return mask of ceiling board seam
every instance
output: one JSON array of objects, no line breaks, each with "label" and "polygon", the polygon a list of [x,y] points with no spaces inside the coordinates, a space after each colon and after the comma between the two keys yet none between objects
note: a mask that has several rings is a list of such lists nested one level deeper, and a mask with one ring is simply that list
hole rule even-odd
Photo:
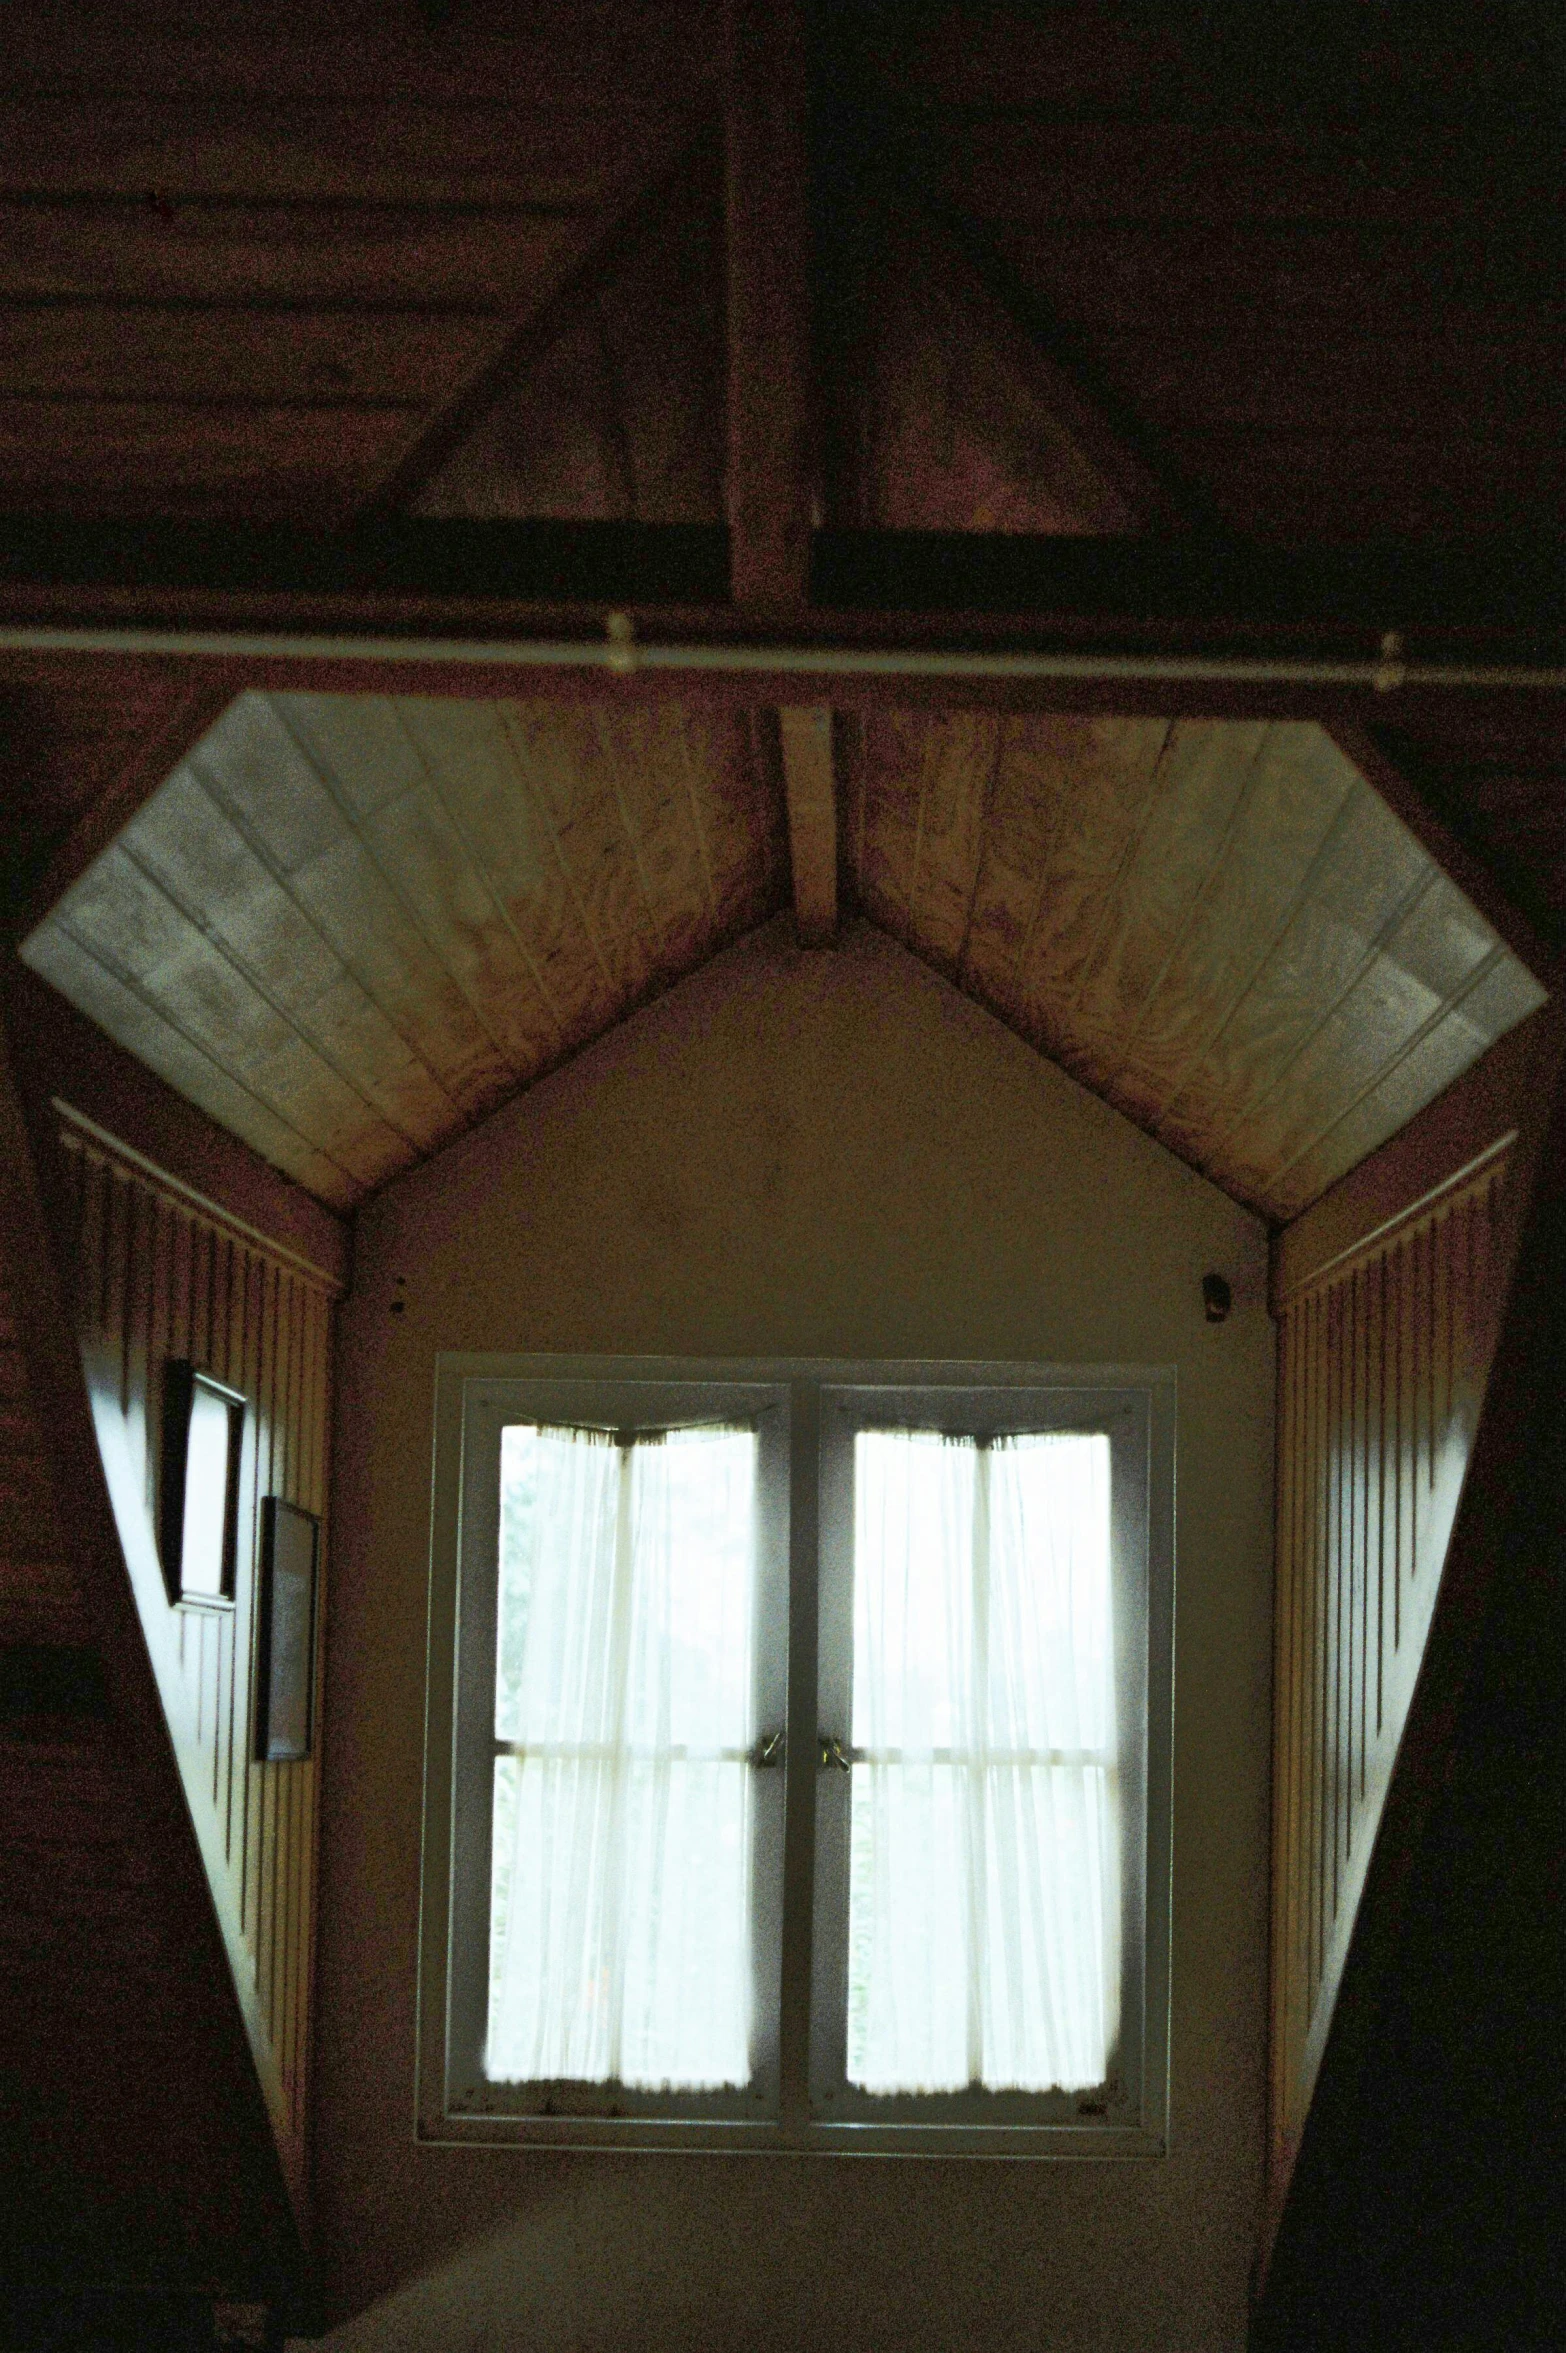
[{"label": "ceiling board seam", "polygon": [[383,1112],[357,1081],[341,1068],[330,1051],[304,1025],[303,1018],[286,1010],[262,983],[244,957],[224,939],[208,919],[192,912],[175,889],[149,864],[144,853],[123,836],[118,846],[134,867],[228,967],[244,980],[261,1002],[303,1042],[318,1060],[361,1105],[368,1114],[416,1152],[418,1143],[395,1119]]},{"label": "ceiling board seam", "polygon": [[654,912],[638,838],[633,827],[621,784],[616,749],[606,733],[606,719],[601,706],[594,706],[593,726],[609,775],[618,817],[629,847],[638,890],[651,936],[661,947],[666,957],[670,951],[666,927]]},{"label": "ceiling board seam", "polygon": [[[264,700],[303,761],[316,776],[341,817],[351,841],[358,846],[433,961],[467,1009],[480,1034],[487,1040],[498,1061],[519,1084],[523,1077],[458,973],[454,971],[413,905],[344,800],[340,785],[326,764],[300,738],[281,705],[285,698],[269,694]],[[377,697],[387,703],[395,698]]]},{"label": "ceiling board seam", "polygon": [[1295,1167],[1312,1155],[1358,1107],[1377,1091],[1407,1057],[1452,1016],[1509,955],[1505,943],[1498,941],[1462,983],[1414,1032],[1410,1034],[1358,1093],[1313,1137],[1276,1171],[1269,1182],[1278,1188]]},{"label": "ceiling board seam", "polygon": [[196,782],[272,877],[301,918],[358,987],[455,1114],[461,1108],[433,1067],[427,1062],[414,1038],[410,1037],[348,957],[325,933],[316,918],[298,897],[287,874],[279,866],[262,840],[253,833],[239,804],[225,793],[198,749],[184,763]]},{"label": "ceiling board seam", "polygon": [[534,790],[528,767],[526,749],[519,740],[509,704],[497,705],[501,726],[512,748],[519,775],[548,836],[563,880],[611,1001],[617,996],[616,985],[595,930],[589,918],[576,881],[565,858],[557,827],[544,795]]},{"label": "ceiling board seam", "polygon": [[[1351,998],[1389,950],[1396,938],[1441,878],[1434,861],[1427,861],[1426,867],[1380,927],[1347,983],[1319,1015],[1286,1061],[1277,1067],[1259,1095],[1249,1098],[1210,1147],[1215,1158],[1228,1149],[1238,1129],[1254,1117],[1274,1096],[1338,1011]],[[1177,1095],[1164,1108],[1164,1115],[1173,1108]],[[1280,934],[1273,948],[1280,947],[1285,933]]]},{"label": "ceiling board seam", "polygon": [[1058,831],[1058,823],[1050,827],[1047,847],[1042,851],[1040,870],[1027,922],[1017,949],[1011,979],[1011,995],[1020,1012],[1028,1002],[1025,974],[1045,906],[1051,875],[1051,862]]},{"label": "ceiling board seam", "polygon": [[708,905],[709,917],[716,935],[720,922],[713,865],[700,814],[696,788],[695,766],[689,739],[689,723],[685,712],[678,712],[676,730],[682,772],[686,789],[686,799],[696,843]]},{"label": "ceiling board seam", "polygon": [[968,952],[971,941],[973,921],[988,852],[990,829],[997,789],[1003,749],[1004,721],[997,715],[990,715],[992,738],[981,799],[979,849],[974,863],[955,968],[960,982],[965,982],[968,972]]},{"label": "ceiling board seam", "polygon": [[929,789],[929,771],[932,757],[937,757],[942,728],[939,723],[921,731],[919,766],[919,794],[915,825],[912,863],[904,894],[908,937],[910,942],[918,936],[919,878],[923,852],[925,814]]},{"label": "ceiling board seam", "polygon": [[1357,775],[1344,793],[1291,898],[1285,917],[1266,942],[1260,955],[1221,1014],[1216,1027],[1187,1056],[1170,1091],[1159,1102],[1154,1116],[1163,1119],[1182,1095],[1193,1071],[1217,1044],[1275,956],[1307,903],[1355,808],[1361,789]]},{"label": "ceiling board seam", "polygon": [[[394,722],[417,758],[428,790],[450,826],[493,907],[523,961],[539,997],[555,1029],[558,1044],[564,1051],[568,1036],[566,1024],[534,958],[518,930],[508,906],[485,861],[474,846],[464,826],[438,782],[434,768],[409,727],[400,705],[402,698],[391,698]],[[509,741],[497,727],[503,749],[509,750]],[[519,776],[516,780],[526,796],[526,785]]]},{"label": "ceiling board seam", "polygon": [[1272,738],[1273,727],[1265,727],[1255,747],[1242,785],[1202,883],[1192,896],[1136,1017],[1120,1043],[1119,1058],[1100,1081],[1108,1093],[1127,1069],[1132,1049],[1178,955],[1185,946],[1210,891],[1225,866],[1233,839],[1254,797],[1264,755]]},{"label": "ceiling board seam", "polygon": [[233,1087],[256,1105],[257,1109],[295,1138],[302,1151],[335,1169],[352,1194],[363,1191],[362,1184],[329,1151],[306,1136],[287,1115],[223,1065],[163,1007],[154,1001],[130,972],[94,948],[75,932],[63,914],[58,912],[52,919],[79,954],[127,991],[150,1015],[184,1044],[225,1084]]},{"label": "ceiling board seam", "polygon": [[1158,801],[1160,781],[1175,738],[1177,721],[1165,721],[1165,733],[1149,775],[1147,793],[1133,833],[1124,848],[1107,891],[1102,895],[1091,941],[1067,1010],[1067,1018],[1077,1015],[1120,892],[1140,858]]}]

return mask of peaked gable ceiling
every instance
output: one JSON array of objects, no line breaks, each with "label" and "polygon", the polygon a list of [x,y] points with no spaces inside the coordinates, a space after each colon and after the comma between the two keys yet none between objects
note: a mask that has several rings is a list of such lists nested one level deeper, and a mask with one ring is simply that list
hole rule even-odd
[{"label": "peaked gable ceiling", "polygon": [[[23,944],[23,958],[125,1048],[327,1202],[349,1207],[785,905],[788,869],[783,781],[771,716],[677,706],[244,693]],[[837,725],[843,784],[842,882],[859,907],[1044,1052],[1227,1190],[1274,1218],[1289,1217],[1400,1126],[1540,1002],[1544,991],[1316,724],[880,713]]]}]

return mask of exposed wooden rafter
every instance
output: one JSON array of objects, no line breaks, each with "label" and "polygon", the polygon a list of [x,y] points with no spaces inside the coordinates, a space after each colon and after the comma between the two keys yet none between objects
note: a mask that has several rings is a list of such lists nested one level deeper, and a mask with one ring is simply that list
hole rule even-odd
[{"label": "exposed wooden rafter", "polygon": [[837,925],[837,815],[831,710],[820,706],[785,706],[779,717],[792,872],[796,937],[801,948],[829,948],[835,941]]},{"label": "exposed wooden rafter", "polygon": [[369,515],[396,513],[416,499],[457,449],[613,273],[639,235],[655,227],[671,183],[716,126],[716,108],[704,89],[696,103],[675,118],[654,142],[636,147],[611,185],[605,201],[573,227],[554,254],[547,277],[525,317],[503,327],[453,395],[433,418],[424,418],[353,511]]},{"label": "exposed wooden rafter", "polygon": [[803,11],[798,0],[729,0],[726,189],[729,367],[727,483],[733,596],[742,607],[803,604],[808,594],[812,505],[810,405],[806,65]]},{"label": "exposed wooden rafter", "polygon": [[1187,520],[1178,499],[1035,334],[1000,277],[953,224],[932,209],[913,176],[888,162],[856,195],[858,222],[834,305],[839,343],[833,364],[833,519],[881,528],[1109,535],[1178,527]]}]

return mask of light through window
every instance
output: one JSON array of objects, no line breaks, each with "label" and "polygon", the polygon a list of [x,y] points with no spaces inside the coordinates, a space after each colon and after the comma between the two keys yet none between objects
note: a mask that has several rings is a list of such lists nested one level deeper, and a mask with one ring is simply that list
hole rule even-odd
[{"label": "light through window", "polygon": [[498,2081],[563,2079],[682,2089],[744,2084],[750,2075],[750,1774],[756,1439],[750,1431],[696,1429],[622,1442],[593,1431],[514,1425],[502,1429],[487,2074]]},{"label": "light through window", "polygon": [[421,2014],[420,2131],[432,2137],[670,2147],[967,2150],[995,2154],[1158,2153],[1166,2114],[1174,1379],[1160,1372],[1073,1381],[1023,1368],[696,1367],[444,1360],[438,1385]]},{"label": "light through window", "polygon": [[862,1430],[855,1443],[853,1739],[847,2065],[848,2081],[873,2092],[1092,2087],[1105,2080],[1118,2027],[1120,1890],[1111,1591],[1109,1439],[1101,1434],[1018,1435],[989,1443],[922,1432]]}]

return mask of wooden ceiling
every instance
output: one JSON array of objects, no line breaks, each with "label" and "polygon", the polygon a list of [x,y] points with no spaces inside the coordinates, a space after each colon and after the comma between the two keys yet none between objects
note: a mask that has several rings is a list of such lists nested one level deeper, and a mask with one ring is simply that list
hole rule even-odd
[{"label": "wooden ceiling", "polygon": [[1236,1196],[1283,1222],[1400,1127],[1544,998],[1544,992],[1317,725],[1212,721],[1016,719],[967,714],[943,720],[875,716],[857,731],[847,783],[847,859],[864,909],[1078,1078]]},{"label": "wooden ceiling", "polygon": [[[1302,7],[1260,39],[1248,6],[1147,12],[867,2],[815,25],[817,462],[826,517],[930,528],[1127,530],[1148,514],[1095,442],[1095,420],[1160,483],[1159,515],[1267,536],[1355,540],[1535,529],[1563,492],[1565,272],[1556,192],[1562,45],[1557,12],[1516,6],[1477,29],[1470,8],[1431,7],[1402,38],[1384,12]],[[719,0],[548,0],[520,11],[493,0],[343,0],[331,24],[292,0],[229,0],[215,12],[174,0],[63,0],[10,21],[0,72],[0,511],[338,519],[378,503],[441,512],[699,519],[722,511]],[[952,252],[997,306],[992,322],[952,314]],[[986,477],[998,441],[1008,458],[1004,487]]]},{"label": "wooden ceiling", "polygon": [[417,481],[426,437],[512,360],[516,338],[610,235],[629,203],[679,155],[695,124],[713,118],[715,53],[710,9],[624,0],[547,0],[522,12],[346,0],[330,12],[248,0],[209,9],[138,0],[109,13],[85,0],[11,13],[0,68],[0,511],[219,515],[331,521]]},{"label": "wooden ceiling", "polygon": [[[349,1207],[783,905],[789,892],[782,745],[766,716],[680,707],[245,693],[23,944],[24,959],[120,1043],[328,1203]],[[882,713],[839,725],[843,882],[865,912],[1163,1142],[1270,1218],[1288,1218],[1398,1128],[1545,994],[1317,725]]]},{"label": "wooden ceiling", "polygon": [[[810,19],[811,132],[796,341],[808,348],[807,502],[816,521],[889,533],[1234,534],[1236,542],[1520,542],[1560,512],[1563,279],[1553,168],[1563,57],[1558,11],[1435,6],[1407,38],[1385,12],[1310,6],[1258,30],[1248,5],[1170,12],[872,1]],[[770,381],[735,320],[736,252],[776,244],[764,187],[737,242],[719,0],[344,0],[330,26],[299,0],[61,2],[9,24],[0,70],[0,516],[193,517],[328,529],[365,515],[717,525],[733,509],[736,385]],[[187,760],[236,684],[159,657],[0,655],[1,888],[37,913],[40,875],[86,876],[29,952],[107,1027],[330,1200],[353,1200],[788,896],[776,723],[663,704],[596,710],[247,694]],[[844,894],[1239,1195],[1282,1215],[1524,1010],[1515,965],[1314,727],[881,714],[838,727]],[[1558,695],[1381,730],[1375,740],[1550,941],[1566,940],[1566,739]],[[1266,893],[1239,883],[1278,828]],[[753,400],[757,480],[775,454]]]},{"label": "wooden ceiling", "polygon": [[1558,198],[1566,23],[1558,9],[1515,5],[1478,19],[1469,7],[1438,5],[1413,11],[1308,5],[1268,14],[1222,5],[1158,10],[938,4],[869,10],[839,92],[864,141],[896,157],[925,204],[946,217],[1039,340],[1179,491],[1187,515],[1271,538],[1361,540],[1538,530],[1566,491],[1566,240]]},{"label": "wooden ceiling", "polygon": [[767,784],[745,715],[385,698],[243,695],[24,946],[25,959],[122,1045],[325,1201],[341,1207],[426,1154],[783,904],[788,884],[781,795]]}]

